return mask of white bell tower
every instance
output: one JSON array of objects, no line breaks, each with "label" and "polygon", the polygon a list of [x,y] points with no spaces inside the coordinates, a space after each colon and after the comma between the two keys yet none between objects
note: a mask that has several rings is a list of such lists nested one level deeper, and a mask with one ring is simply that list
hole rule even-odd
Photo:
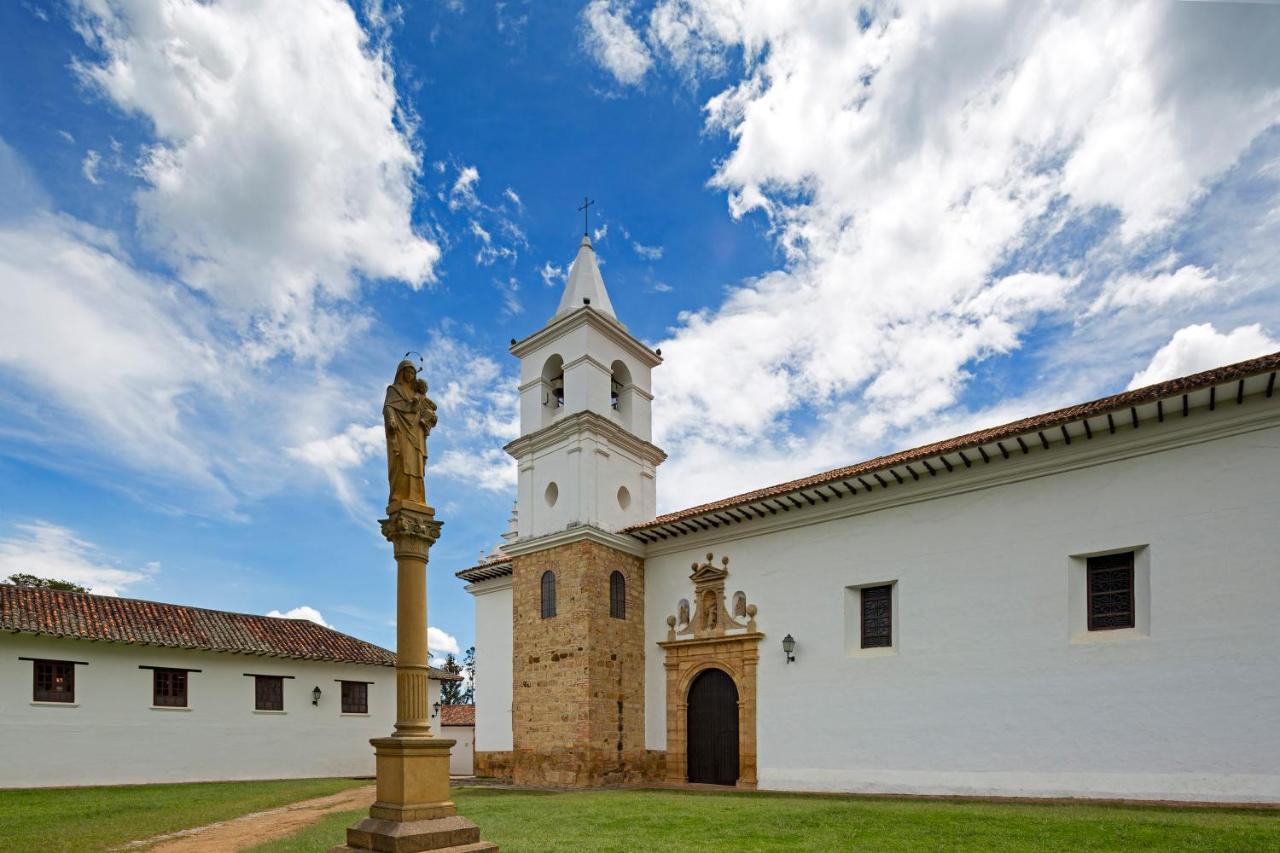
[{"label": "white bell tower", "polygon": [[602,279],[590,239],[584,233],[556,313],[542,329],[511,346],[510,350],[521,362],[521,436],[505,448],[519,462],[518,539],[538,537],[587,524],[611,532],[655,518],[655,469],[667,456],[651,442],[651,370],[662,362],[659,355],[634,338],[616,317]]}]

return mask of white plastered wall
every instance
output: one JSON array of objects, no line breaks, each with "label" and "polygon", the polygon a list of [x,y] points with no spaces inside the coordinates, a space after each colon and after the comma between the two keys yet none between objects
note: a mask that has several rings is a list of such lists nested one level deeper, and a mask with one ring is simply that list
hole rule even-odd
[{"label": "white plastered wall", "polygon": [[[390,735],[395,719],[394,671],[391,667],[329,663],[7,634],[0,636],[0,741],[5,744],[5,757],[0,763],[0,788],[373,775],[374,761],[370,738]],[[75,668],[75,704],[32,703],[32,663],[19,657],[87,662]],[[188,709],[152,709],[152,672],[139,666],[200,669],[190,675]],[[254,679],[244,673],[285,676],[283,713],[254,711]],[[340,680],[370,682],[368,715],[342,715]],[[439,683],[431,679],[428,698],[432,704],[439,700]],[[312,705],[312,689],[321,687],[320,704]]]},{"label": "white plastered wall", "polygon": [[475,605],[476,654],[476,674],[474,688],[476,711],[476,724],[474,732],[474,749],[480,751],[508,751],[514,747],[511,721],[513,662],[513,609],[511,576],[472,584],[466,588],[473,594]]},{"label": "white plastered wall", "polygon": [[470,776],[474,774],[474,750],[475,730],[474,726],[442,726],[441,731],[441,736],[456,741],[450,752],[449,771],[451,776]]},{"label": "white plastered wall", "polygon": [[[1280,801],[1280,558],[1276,549],[1280,502],[1280,428],[1270,427],[1139,456],[756,536],[742,535],[768,523],[738,526],[737,538],[687,537],[646,561],[647,746],[666,748],[663,654],[657,645],[679,598],[690,596],[689,566],[710,551],[731,557],[728,591],[742,589],[759,608],[760,647],[758,730],[759,785],[767,789],[1255,801]],[[1084,555],[1137,547],[1139,626],[1133,630],[1080,636],[1079,573]],[[847,588],[895,581],[895,649],[868,654],[849,648],[846,621]],[[786,664],[780,641],[789,632],[796,638],[796,662]],[[1172,440],[1181,427],[1171,422],[1158,427]]]}]

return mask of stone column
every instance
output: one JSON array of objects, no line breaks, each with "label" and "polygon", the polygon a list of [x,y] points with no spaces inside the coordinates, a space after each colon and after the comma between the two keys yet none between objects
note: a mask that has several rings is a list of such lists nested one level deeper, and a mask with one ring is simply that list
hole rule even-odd
[{"label": "stone column", "polygon": [[432,736],[429,720],[426,572],[429,548],[439,536],[441,525],[428,505],[396,500],[388,508],[388,517],[380,522],[383,534],[392,544],[397,565],[397,655],[396,678],[397,718],[392,736],[370,740],[376,755],[377,795],[368,817],[347,830],[347,845],[332,848],[331,853],[351,853],[371,850],[410,853],[429,850],[480,853],[498,850],[498,846],[480,841],[479,827],[459,815],[449,796],[448,756],[455,741]]}]

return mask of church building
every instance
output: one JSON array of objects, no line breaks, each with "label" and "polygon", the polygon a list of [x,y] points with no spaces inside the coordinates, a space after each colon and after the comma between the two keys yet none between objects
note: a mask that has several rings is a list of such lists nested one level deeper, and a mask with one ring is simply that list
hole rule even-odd
[{"label": "church building", "polygon": [[510,347],[520,364],[520,436],[505,448],[518,462],[518,493],[511,528],[493,554],[459,574],[476,600],[476,773],[568,788],[661,781],[782,790],[1280,803],[1280,562],[1276,548],[1280,517],[1280,353],[1130,391],[667,514],[656,513],[656,473],[666,454],[651,441],[652,372],[663,359],[630,334],[613,310],[589,238],[583,237],[557,311],[544,327]]}]

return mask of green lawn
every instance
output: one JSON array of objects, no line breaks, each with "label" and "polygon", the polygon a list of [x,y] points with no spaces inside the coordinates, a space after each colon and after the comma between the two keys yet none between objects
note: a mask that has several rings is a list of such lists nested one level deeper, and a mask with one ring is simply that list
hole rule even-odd
[{"label": "green lawn", "polygon": [[226,819],[370,783],[366,780],[336,779],[41,789],[0,790],[0,851],[7,853],[43,853],[103,850],[131,841]]},{"label": "green lawn", "polygon": [[[483,838],[499,844],[506,853],[546,853],[550,851],[609,851],[613,853],[654,853],[658,851],[842,851],[1280,851],[1280,812],[1263,810],[1038,804],[1004,804],[958,801],[655,791],[614,791],[555,793],[464,787],[454,791],[460,811],[480,825]],[[343,830],[364,815],[360,811],[334,815],[293,837],[254,848],[259,853],[322,851],[344,839]]]}]

